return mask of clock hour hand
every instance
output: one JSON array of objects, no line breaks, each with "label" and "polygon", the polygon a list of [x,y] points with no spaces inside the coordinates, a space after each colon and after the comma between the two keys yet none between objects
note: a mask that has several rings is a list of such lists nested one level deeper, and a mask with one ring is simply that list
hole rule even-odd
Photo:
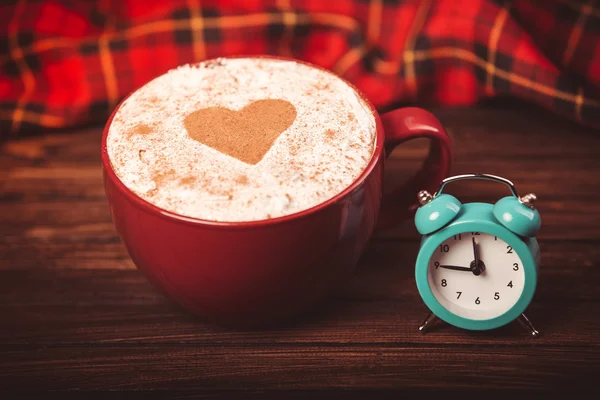
[{"label": "clock hour hand", "polygon": [[465,267],[449,265],[439,265],[439,268],[441,268],[453,270],[469,272],[472,272],[472,269],[469,267]]}]

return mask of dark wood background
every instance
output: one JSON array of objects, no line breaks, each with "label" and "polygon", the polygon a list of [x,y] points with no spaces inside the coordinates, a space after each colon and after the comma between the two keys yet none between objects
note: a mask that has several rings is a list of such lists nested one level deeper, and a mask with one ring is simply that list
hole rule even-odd
[{"label": "dark wood background", "polygon": [[[467,332],[438,322],[426,336],[416,330],[428,311],[418,295],[413,276],[420,237],[410,222],[374,237],[353,278],[310,314],[269,330],[229,330],[205,324],[169,302],[147,282],[132,264],[113,227],[102,186],[99,147],[102,126],[34,136],[4,143],[0,154],[0,388],[6,390],[90,390],[103,392],[187,395],[198,390],[207,395],[228,389],[241,391],[242,397],[271,391],[289,399],[288,389],[298,390],[299,397],[337,394],[336,389],[354,389],[377,394],[392,390],[419,394],[442,390],[475,391],[574,391],[584,388],[595,389],[600,370],[600,134],[528,105],[504,103],[465,109],[432,108],[451,135],[456,153],[452,173],[486,172],[512,179],[520,193],[535,192],[543,222],[539,237],[542,261],[537,293],[527,313],[542,335],[533,340],[517,322],[491,332]],[[427,142],[416,141],[394,152],[387,183],[403,180],[424,158]],[[459,183],[448,190],[463,201],[494,201],[509,193],[505,187],[484,182]]]}]

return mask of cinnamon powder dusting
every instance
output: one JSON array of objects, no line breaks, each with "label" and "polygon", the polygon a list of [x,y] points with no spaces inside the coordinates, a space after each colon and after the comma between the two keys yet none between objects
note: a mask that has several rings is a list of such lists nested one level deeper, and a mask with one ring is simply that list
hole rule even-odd
[{"label": "cinnamon powder dusting", "polygon": [[187,116],[184,120],[184,124],[189,136],[203,144],[248,164],[257,164],[269,150],[279,135],[289,128],[296,118],[296,108],[286,100],[273,99],[257,100],[237,112],[223,107],[210,107],[197,110]]},{"label": "cinnamon powder dusting", "polygon": [[196,183],[196,177],[194,176],[189,175],[180,179],[180,183],[183,185],[191,185],[195,183]]},{"label": "cinnamon powder dusting", "polygon": [[158,188],[159,185],[160,186],[166,182],[175,179],[176,175],[176,172],[172,169],[169,169],[165,170],[155,170],[153,174],[153,180]]},{"label": "cinnamon powder dusting", "polygon": [[318,90],[330,90],[330,83],[328,82],[319,82],[314,85],[314,87]]},{"label": "cinnamon powder dusting", "polygon": [[320,169],[316,170],[312,175],[311,173],[310,179],[317,179],[317,177],[323,173],[323,170]]},{"label": "cinnamon powder dusting", "polygon": [[236,183],[240,185],[247,185],[249,181],[247,176],[245,175],[239,175],[235,180]]},{"label": "cinnamon powder dusting", "polygon": [[336,136],[336,132],[331,129],[328,129],[325,133],[326,137],[331,140]]},{"label": "cinnamon powder dusting", "polygon": [[141,123],[137,125],[128,133],[131,135],[146,135],[151,133],[153,128],[146,124]]}]

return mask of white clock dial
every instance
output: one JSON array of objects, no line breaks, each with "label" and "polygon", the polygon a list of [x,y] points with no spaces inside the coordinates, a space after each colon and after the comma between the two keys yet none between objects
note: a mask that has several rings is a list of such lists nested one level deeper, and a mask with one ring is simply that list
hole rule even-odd
[{"label": "white clock dial", "polygon": [[[428,274],[429,284],[433,294],[439,303],[451,312],[461,317],[476,320],[485,320],[500,316],[512,308],[523,293],[525,277],[521,260],[514,250],[508,244],[498,237],[481,232],[465,232],[449,238],[437,247],[433,254],[429,263]],[[479,266],[484,268],[473,271],[475,257],[473,245],[474,238],[480,261]]]}]

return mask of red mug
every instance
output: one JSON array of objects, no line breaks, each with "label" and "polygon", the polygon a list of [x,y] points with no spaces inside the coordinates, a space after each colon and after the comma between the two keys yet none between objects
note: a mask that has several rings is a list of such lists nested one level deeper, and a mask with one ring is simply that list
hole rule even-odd
[{"label": "red mug", "polygon": [[[438,119],[428,111],[414,107],[400,108],[380,115],[369,100],[354,85],[345,82],[358,93],[369,107],[376,121],[376,143],[372,158],[360,176],[342,192],[321,204],[294,214],[267,220],[244,222],[218,222],[185,217],[157,207],[137,196],[123,184],[112,169],[106,146],[108,131],[115,114],[125,99],[117,106],[105,125],[101,145],[104,185],[114,225],[133,262],[164,295],[190,312],[212,323],[230,326],[242,326],[270,324],[306,310],[324,297],[351,274],[374,231],[391,227],[411,217],[418,206],[417,194],[422,188],[432,192],[448,174],[452,159],[451,141]],[[396,146],[416,138],[431,139],[429,154],[419,172],[405,184],[383,196],[383,177],[386,158]],[[287,59],[317,68],[322,68],[302,61]]]}]

